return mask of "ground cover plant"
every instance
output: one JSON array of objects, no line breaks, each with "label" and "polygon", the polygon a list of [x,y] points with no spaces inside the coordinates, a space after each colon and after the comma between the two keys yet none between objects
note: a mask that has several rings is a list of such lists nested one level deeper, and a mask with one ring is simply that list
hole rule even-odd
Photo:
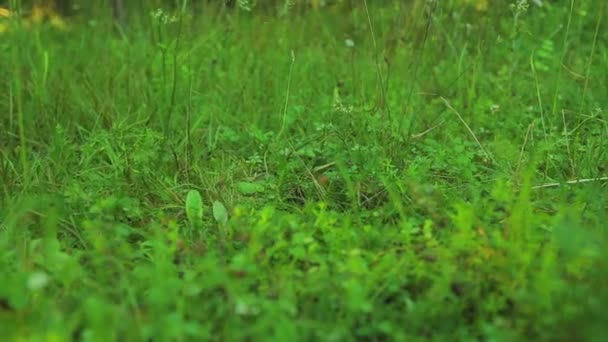
[{"label": "ground cover plant", "polygon": [[0,335],[9,340],[493,340],[604,340],[608,318],[608,256],[606,252],[608,212],[608,115],[608,33],[603,0],[537,1],[367,1],[236,1],[230,6],[218,3],[152,1],[146,6],[126,3],[120,19],[105,2],[77,2],[70,13],[59,13],[40,4],[14,1],[1,6],[0,31]]}]

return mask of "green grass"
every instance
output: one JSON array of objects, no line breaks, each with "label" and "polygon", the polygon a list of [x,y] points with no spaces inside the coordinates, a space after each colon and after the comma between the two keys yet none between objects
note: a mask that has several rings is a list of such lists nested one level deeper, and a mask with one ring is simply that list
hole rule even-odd
[{"label": "green grass", "polygon": [[350,11],[339,6],[313,11],[274,14],[262,11],[166,10],[167,18],[131,11],[128,26],[119,30],[100,7],[93,18],[85,13],[69,19],[67,31],[44,24],[27,27],[6,18],[10,29],[0,35],[0,288],[0,334],[10,340],[388,340],[600,340],[607,333],[608,275],[608,193],[606,185],[608,158],[608,58],[605,7],[600,0],[547,3],[519,10],[505,6],[478,12],[455,1],[401,5],[370,1]]}]

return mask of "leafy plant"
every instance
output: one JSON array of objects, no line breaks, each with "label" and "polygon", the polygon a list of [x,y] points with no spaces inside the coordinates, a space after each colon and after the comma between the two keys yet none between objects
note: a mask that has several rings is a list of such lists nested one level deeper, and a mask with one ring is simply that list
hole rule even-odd
[{"label": "leafy plant", "polygon": [[201,229],[203,224],[203,207],[202,198],[200,194],[196,189],[188,191],[185,203],[185,209],[188,220],[190,224],[193,229]]}]

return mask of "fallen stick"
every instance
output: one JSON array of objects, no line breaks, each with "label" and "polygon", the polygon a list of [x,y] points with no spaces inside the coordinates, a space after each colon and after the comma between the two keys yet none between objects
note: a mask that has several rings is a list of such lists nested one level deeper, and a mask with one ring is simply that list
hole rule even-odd
[{"label": "fallen stick", "polygon": [[569,184],[573,184],[586,183],[596,181],[608,181],[608,177],[600,177],[598,178],[580,179],[567,181],[563,183],[556,182],[543,184],[541,185],[533,186],[532,189],[547,188],[554,187],[558,187],[562,185]]}]

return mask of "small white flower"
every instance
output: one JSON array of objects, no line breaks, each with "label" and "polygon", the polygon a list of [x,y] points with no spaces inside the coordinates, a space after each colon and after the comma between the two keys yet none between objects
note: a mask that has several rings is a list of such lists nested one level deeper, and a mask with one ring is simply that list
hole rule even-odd
[{"label": "small white flower", "polygon": [[527,11],[529,7],[528,0],[518,0],[516,4],[517,11],[522,13]]},{"label": "small white flower", "polygon": [[348,38],[344,40],[345,44],[348,48],[353,48],[355,45],[354,41],[352,39]]}]

